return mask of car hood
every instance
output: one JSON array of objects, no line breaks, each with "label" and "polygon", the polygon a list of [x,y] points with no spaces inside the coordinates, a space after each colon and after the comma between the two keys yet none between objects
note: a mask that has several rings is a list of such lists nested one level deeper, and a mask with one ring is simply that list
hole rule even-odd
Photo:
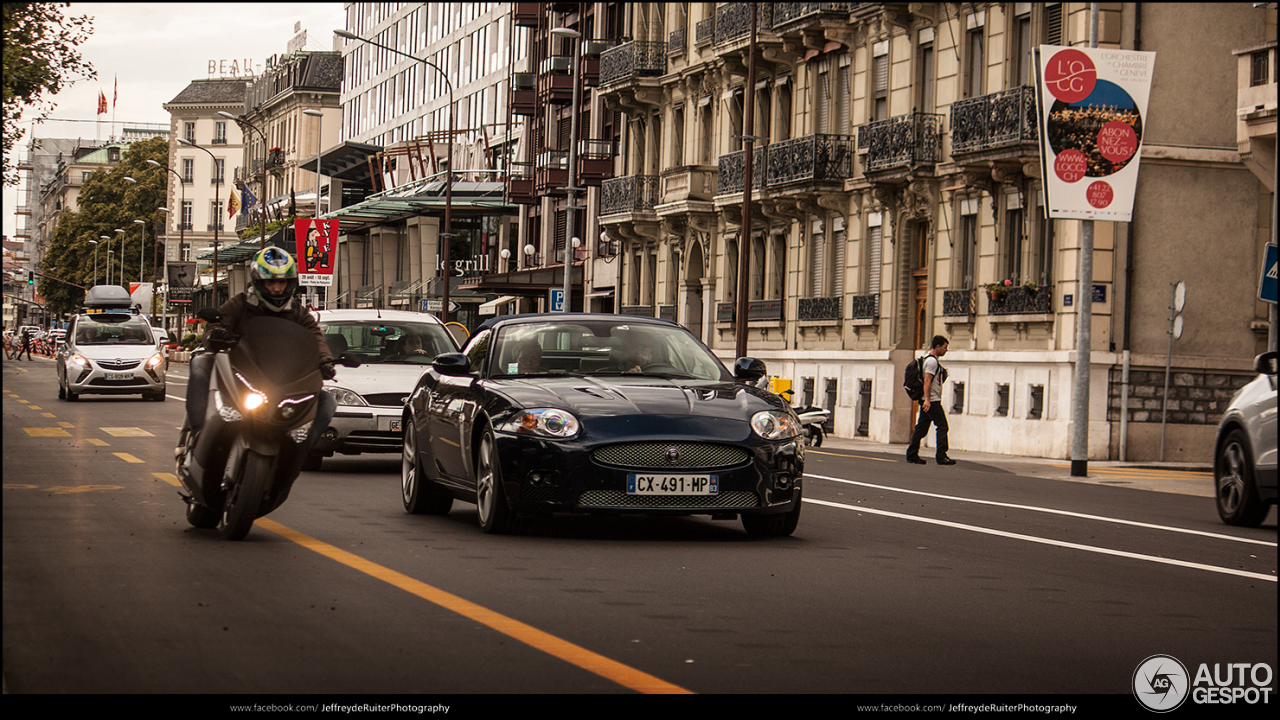
[{"label": "car hood", "polygon": [[78,345],[70,348],[71,352],[80,354],[87,358],[96,360],[133,359],[144,360],[161,351],[157,346],[151,345],[106,344],[102,345]]},{"label": "car hood", "polygon": [[413,390],[419,379],[432,366],[425,364],[364,364],[357,368],[351,368],[340,365],[336,366],[337,375],[333,381],[325,381],[324,385],[342,387],[362,395],[376,393],[394,393],[399,392],[407,395]]},{"label": "car hood", "polygon": [[493,381],[493,390],[509,398],[514,405],[525,408],[554,407],[569,411],[580,419],[619,417],[638,415],[686,416],[747,422],[755,412],[770,409],[782,409],[786,406],[779,398],[756,388],[733,383],[693,380],[662,379],[649,377],[601,379],[575,376],[562,378],[515,379]]}]

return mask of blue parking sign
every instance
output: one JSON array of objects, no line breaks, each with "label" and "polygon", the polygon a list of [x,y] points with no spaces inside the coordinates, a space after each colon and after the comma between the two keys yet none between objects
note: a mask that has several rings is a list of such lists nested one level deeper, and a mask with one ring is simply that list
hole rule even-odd
[{"label": "blue parking sign", "polygon": [[564,312],[564,289],[550,289],[548,296],[550,308],[550,312]]},{"label": "blue parking sign", "polygon": [[1269,243],[1266,247],[1265,258],[1263,264],[1259,287],[1258,299],[1277,304],[1277,244]]}]

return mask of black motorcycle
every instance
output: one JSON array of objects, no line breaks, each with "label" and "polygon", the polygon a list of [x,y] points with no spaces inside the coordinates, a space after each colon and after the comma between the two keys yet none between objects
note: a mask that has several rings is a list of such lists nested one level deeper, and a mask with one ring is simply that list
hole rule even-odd
[{"label": "black motorcycle", "polygon": [[[270,513],[285,501],[315,437],[313,430],[324,382],[319,369],[319,355],[315,335],[296,323],[279,318],[261,317],[253,319],[233,347],[215,350],[209,385],[209,396],[203,427],[193,436],[188,419],[184,421],[178,441],[177,474],[182,484],[188,523],[197,528],[217,528],[224,539],[243,540],[255,520]],[[360,364],[353,355],[345,354],[337,360],[350,368]],[[217,311],[201,311],[202,320],[217,321]]]}]

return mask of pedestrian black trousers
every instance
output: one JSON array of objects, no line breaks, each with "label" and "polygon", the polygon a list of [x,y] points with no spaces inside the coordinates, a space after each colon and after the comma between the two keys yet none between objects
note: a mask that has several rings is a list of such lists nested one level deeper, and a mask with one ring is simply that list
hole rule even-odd
[{"label": "pedestrian black trousers", "polygon": [[945,412],[940,402],[931,402],[928,411],[921,411],[907,451],[907,457],[917,457],[920,445],[926,435],[931,424],[936,425],[936,456],[940,458],[947,456],[949,448],[948,439],[948,432],[949,428]]}]

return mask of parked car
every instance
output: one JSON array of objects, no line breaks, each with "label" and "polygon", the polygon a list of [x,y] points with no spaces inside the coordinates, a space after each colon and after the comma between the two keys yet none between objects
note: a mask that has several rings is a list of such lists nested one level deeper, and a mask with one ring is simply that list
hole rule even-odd
[{"label": "parked car", "polygon": [[405,400],[436,354],[457,352],[457,346],[443,324],[434,315],[402,311],[348,309],[318,311],[318,321],[334,358],[345,352],[353,353],[361,362],[360,368],[339,367],[337,379],[325,382],[324,390],[337,399],[338,407],[330,426],[304,464],[304,469],[315,470],[320,468],[323,458],[335,454],[386,453],[401,452],[401,421]]},{"label": "parked car", "polygon": [[1220,422],[1216,440],[1214,468],[1216,504],[1220,517],[1229,525],[1256,526],[1263,522],[1277,499],[1277,352],[1267,352],[1256,357],[1255,366],[1258,376],[1235,394]]},{"label": "parked car", "polygon": [[796,529],[801,507],[803,459],[799,420],[779,396],[750,385],[766,374],[762,361],[740,358],[733,374],[688,330],[670,321],[621,315],[556,313],[500,317],[483,322],[461,352],[439,356],[418,382],[405,408],[402,462],[402,502],[409,513],[445,514],[457,498],[477,505],[482,532],[517,532],[522,516],[558,513],[708,515],[722,520],[740,517],[749,535],[788,536]]},{"label": "parked car", "polygon": [[166,363],[149,324],[140,317],[123,311],[75,315],[68,329],[66,342],[59,347],[55,360],[58,383],[58,398],[73,401],[83,394],[119,395],[140,393],[144,399],[162,401],[166,400]]}]

